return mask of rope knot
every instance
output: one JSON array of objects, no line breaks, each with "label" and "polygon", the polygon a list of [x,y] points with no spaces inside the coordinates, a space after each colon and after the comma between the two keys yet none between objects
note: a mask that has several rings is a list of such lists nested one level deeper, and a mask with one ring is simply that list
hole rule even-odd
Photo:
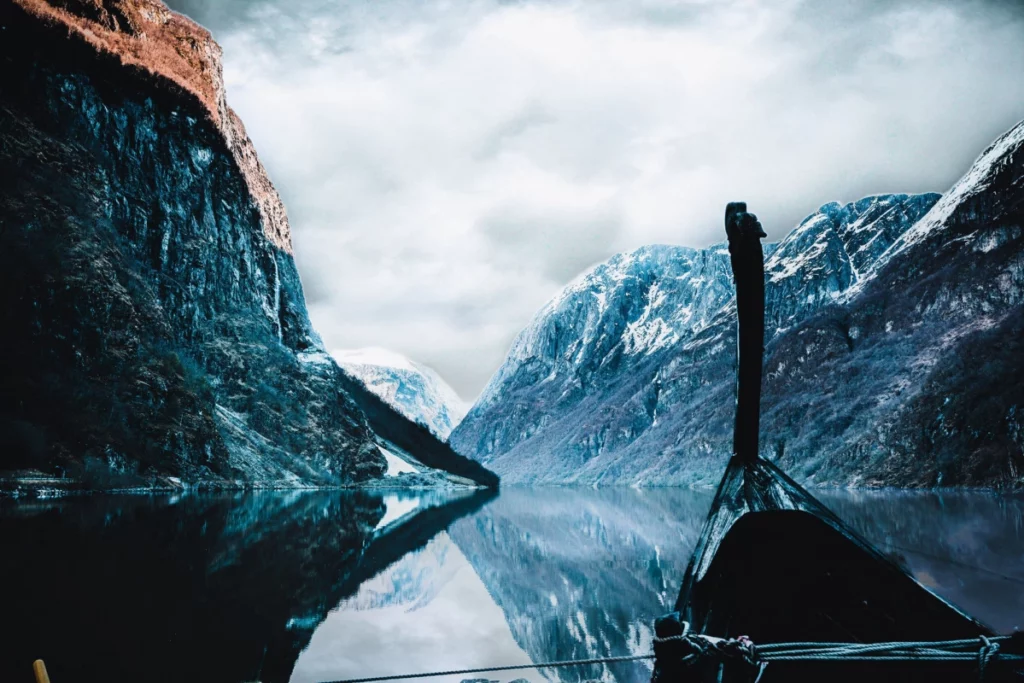
[{"label": "rope knot", "polygon": [[758,662],[756,648],[754,643],[747,635],[742,635],[734,639],[721,640],[714,646],[726,657],[736,659],[741,659],[752,666],[756,666]]},{"label": "rope knot", "polygon": [[978,655],[979,683],[984,681],[986,669],[989,662],[992,658],[998,655],[1000,647],[998,642],[993,642],[982,634],[979,638],[981,645]]},{"label": "rope knot", "polygon": [[739,661],[753,668],[761,668],[755,644],[748,636],[726,639],[691,632],[689,623],[681,619],[678,612],[674,612],[655,620],[655,636],[653,640],[655,659],[655,664],[652,681],[678,680],[684,671],[700,670],[699,680],[707,679],[706,673],[714,671],[726,660]]}]

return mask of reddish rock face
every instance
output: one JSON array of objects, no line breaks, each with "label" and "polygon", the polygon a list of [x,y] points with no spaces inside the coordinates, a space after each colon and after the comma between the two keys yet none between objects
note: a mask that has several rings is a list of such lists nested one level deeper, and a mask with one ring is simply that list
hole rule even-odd
[{"label": "reddish rock face", "polygon": [[188,18],[174,12],[158,0],[13,0],[23,9],[45,21],[65,26],[69,33],[82,39],[97,50],[117,56],[123,64],[140,68],[161,79],[184,96],[197,99],[221,133],[246,181],[253,201],[260,213],[265,234],[280,249],[291,253],[290,229],[285,209],[237,115],[227,105],[224,89],[220,47],[208,31]]}]

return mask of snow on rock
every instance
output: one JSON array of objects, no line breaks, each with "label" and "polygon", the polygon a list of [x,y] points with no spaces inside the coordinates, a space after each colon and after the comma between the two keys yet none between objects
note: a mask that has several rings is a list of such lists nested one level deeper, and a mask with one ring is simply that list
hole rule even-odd
[{"label": "snow on rock", "polygon": [[361,381],[372,391],[409,419],[425,425],[443,440],[467,413],[467,406],[451,387],[432,369],[391,350],[371,347],[351,350],[340,349],[332,351],[333,357],[344,370]]},{"label": "snow on rock", "polygon": [[390,477],[397,476],[403,473],[416,473],[420,471],[419,469],[401,457],[381,446],[377,447],[385,457],[387,465],[385,476]]},{"label": "snow on rock", "polygon": [[[634,483],[663,481],[667,469],[681,482],[685,476],[672,454],[684,446],[671,427],[701,391],[711,390],[722,371],[732,359],[736,322],[730,259],[727,245],[718,244],[702,249],[655,244],[615,256],[580,275],[543,307],[514,341],[507,357],[449,441],[458,451],[482,461],[509,481]],[[781,243],[764,245],[766,277],[766,341],[834,301],[865,276],[891,245],[938,201],[938,194],[870,196],[848,204],[829,202],[803,220]]]},{"label": "snow on rock", "polygon": [[367,347],[353,350],[335,350],[333,354],[336,360],[344,366],[348,364],[359,365],[367,365],[392,368],[398,370],[415,371],[417,368],[410,359],[394,351],[376,347]]},{"label": "snow on rock", "polygon": [[979,157],[964,176],[948,191],[942,197],[922,219],[903,235],[892,247],[888,256],[890,257],[925,239],[930,233],[945,226],[953,213],[959,206],[988,188],[996,174],[1009,160],[1010,155],[1018,151],[1024,144],[1024,121],[1022,121],[994,141]]}]

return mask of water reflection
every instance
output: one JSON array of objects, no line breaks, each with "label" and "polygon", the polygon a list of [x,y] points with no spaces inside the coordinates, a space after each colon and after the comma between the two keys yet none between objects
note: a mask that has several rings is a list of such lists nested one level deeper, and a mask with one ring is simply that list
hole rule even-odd
[{"label": "water reflection", "polygon": [[[710,490],[508,489],[491,501],[486,493],[453,499],[435,494],[270,494],[223,497],[88,499],[61,502],[8,504],[0,508],[1,586],[15,634],[0,641],[0,680],[25,680],[26,664],[39,655],[46,659],[55,680],[322,681],[429,670],[649,652],[652,619],[670,609],[712,496]],[[819,497],[863,535],[904,564],[922,582],[1001,632],[1020,626],[1024,609],[1024,497],[979,493],[843,492],[819,492]],[[491,679],[648,681],[649,664],[625,664],[483,676]]]},{"label": "water reflection", "polygon": [[[650,653],[653,619],[670,610],[677,596],[684,569],[695,543],[712,498],[711,491],[607,489],[512,489],[475,516],[456,522],[449,533],[469,560],[503,612],[517,642],[535,661],[600,657],[610,655]],[[548,673],[565,681],[602,680],[635,681],[650,679],[650,665],[647,661],[562,669]]]},{"label": "water reflection", "polygon": [[[514,638],[502,612],[468,561],[446,532],[442,533],[420,551],[406,557],[377,577],[365,583],[353,597],[345,600],[329,614],[313,635],[308,648],[300,655],[292,677],[292,683],[312,683],[356,676],[380,676],[398,673],[493,666],[497,663],[527,663],[531,661]],[[526,671],[504,679],[520,677],[530,681],[544,681],[539,673]],[[432,679],[440,682],[462,680],[462,676]]]},{"label": "water reflection", "polygon": [[53,680],[160,681],[288,681],[297,657],[326,613],[370,578],[447,527],[457,517],[480,508],[493,494],[460,495],[448,500],[422,500],[419,511],[378,529],[390,508],[386,499],[361,493],[306,493],[221,496],[86,498],[53,503],[5,503],[0,510],[0,540],[5,548],[0,564],[0,581],[5,617],[14,627],[0,643],[0,681],[26,680],[32,659],[43,657]]},{"label": "water reflection", "polygon": [[1024,628],[1024,496],[976,492],[838,491],[820,493],[819,498],[863,536],[911,572],[921,583],[1000,633]]},{"label": "water reflection", "polygon": [[[650,625],[653,618],[669,610],[677,595],[679,582],[711,500],[711,493],[680,490],[623,491],[510,490],[479,513],[456,523],[450,531],[504,612],[517,642],[536,661],[567,658],[588,658],[650,651]],[[924,584],[1002,633],[1021,627],[1024,614],[1024,497],[986,493],[876,492],[825,491],[817,495],[860,533],[910,570]],[[650,665],[638,663],[556,670],[554,675],[566,682],[597,679],[624,681],[649,681]]]}]

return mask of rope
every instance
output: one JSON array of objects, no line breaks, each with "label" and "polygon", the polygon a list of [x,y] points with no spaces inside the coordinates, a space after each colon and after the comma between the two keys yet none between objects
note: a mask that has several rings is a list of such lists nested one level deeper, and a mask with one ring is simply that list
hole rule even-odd
[{"label": "rope", "polygon": [[999,650],[999,646],[998,642],[994,643],[984,636],[980,636],[983,645],[980,649],[978,655],[979,679],[979,683],[983,683],[987,665],[991,658],[998,655]]},{"label": "rope", "polygon": [[[899,660],[958,660],[965,661],[978,660],[980,665],[986,664],[999,653],[1000,643],[1009,640],[1009,636],[988,638],[980,635],[979,639],[965,639],[933,642],[927,641],[895,642],[862,644],[805,642],[795,643],[765,644],[757,647],[758,657],[766,661],[793,661],[802,659],[857,660],[869,659],[886,661]],[[1024,660],[1021,655],[1001,655],[1009,661]]]},{"label": "rope", "polygon": [[[1024,662],[1024,655],[1000,653],[1000,643],[1010,640],[1010,636],[942,641],[924,641],[867,643],[863,644],[810,642],[776,643],[756,646],[747,638],[728,639],[716,638],[689,632],[689,624],[684,622],[684,634],[653,638],[655,644],[684,640],[692,646],[693,651],[675,662],[687,663],[711,652],[728,657],[740,657],[753,666],[760,668],[758,679],[768,663],[775,661],[887,661],[896,662],[919,661],[976,661],[979,669],[979,682],[983,682],[987,668],[993,659],[1014,662]],[[334,681],[328,683],[363,683],[505,671],[564,667],[629,662],[655,659],[655,654],[646,654],[548,662],[360,678]]]},{"label": "rope", "polygon": [[441,671],[435,672],[348,679],[328,683],[368,683],[384,681],[444,676],[503,671],[550,668],[636,661],[655,659],[653,654],[641,655],[618,656],[577,660],[565,660],[542,663],[532,663],[528,664]]}]

